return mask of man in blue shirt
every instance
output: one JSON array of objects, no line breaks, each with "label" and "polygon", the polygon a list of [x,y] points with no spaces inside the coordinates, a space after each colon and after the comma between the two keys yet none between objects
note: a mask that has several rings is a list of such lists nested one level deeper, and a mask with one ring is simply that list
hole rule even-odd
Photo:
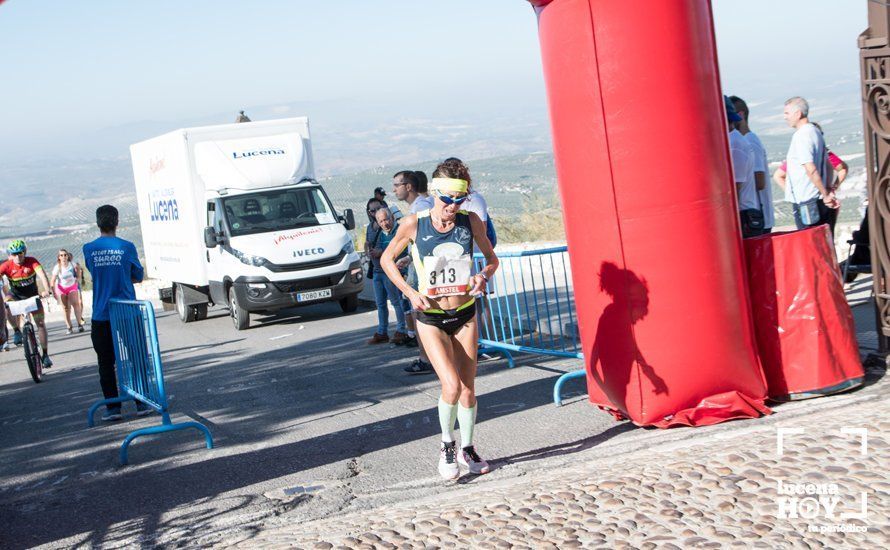
[{"label": "man in blue shirt", "polygon": [[[100,237],[83,246],[83,256],[93,281],[93,307],[91,321],[91,340],[98,359],[100,383],[104,397],[107,399],[119,397],[115,369],[115,354],[109,312],[109,304],[111,299],[123,299],[134,300],[136,296],[133,282],[142,282],[144,270],[138,259],[137,251],[133,243],[117,237],[116,233],[119,217],[117,208],[110,205],[102,205],[96,211],[97,225],[100,231]],[[109,405],[102,419],[108,421],[122,419],[120,404]],[[137,415],[149,414],[152,410],[137,401]]]}]

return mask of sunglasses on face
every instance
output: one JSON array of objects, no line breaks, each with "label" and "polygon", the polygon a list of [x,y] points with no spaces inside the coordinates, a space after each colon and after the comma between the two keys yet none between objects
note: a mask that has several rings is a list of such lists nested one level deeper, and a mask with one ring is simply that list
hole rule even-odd
[{"label": "sunglasses on face", "polygon": [[441,200],[445,205],[453,205],[451,204],[459,205],[466,201],[469,195],[465,195],[460,197],[452,197],[446,194],[436,191],[437,198]]}]

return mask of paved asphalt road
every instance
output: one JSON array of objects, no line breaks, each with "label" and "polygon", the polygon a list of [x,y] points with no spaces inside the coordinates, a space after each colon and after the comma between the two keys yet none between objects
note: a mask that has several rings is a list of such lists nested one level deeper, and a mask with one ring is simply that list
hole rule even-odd
[{"label": "paved asphalt road", "polygon": [[[322,517],[344,510],[354,510],[455,489],[438,478],[437,383],[433,376],[407,376],[402,370],[412,356],[411,349],[365,345],[376,324],[376,313],[368,308],[344,317],[336,304],[324,304],[255,319],[249,331],[235,332],[224,309],[213,309],[208,320],[183,326],[173,313],[159,313],[158,328],[174,422],[195,419],[211,428],[217,448],[207,451],[197,431],[142,438],[130,446],[130,466],[118,466],[118,447],[129,431],[159,423],[158,416],[135,419],[131,405],[126,405],[126,421],[86,428],[86,410],[100,395],[97,370],[88,333],[66,336],[61,324],[50,324],[51,353],[56,365],[38,386],[30,380],[21,348],[0,355],[0,547],[60,546],[140,543],[173,545],[221,540],[239,530]],[[562,372],[581,367],[578,362],[526,357],[510,370],[503,359],[482,364],[477,385],[480,401],[477,447],[498,469],[482,478],[463,477],[456,486],[521,475],[606,440],[634,430],[585,403],[582,381],[571,384],[567,405],[557,408],[551,403],[552,384]]]}]

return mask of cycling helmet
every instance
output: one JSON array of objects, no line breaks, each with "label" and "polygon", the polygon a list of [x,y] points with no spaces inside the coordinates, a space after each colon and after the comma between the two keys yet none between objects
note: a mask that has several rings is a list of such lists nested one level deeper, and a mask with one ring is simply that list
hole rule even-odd
[{"label": "cycling helmet", "polygon": [[24,241],[20,239],[18,239],[10,242],[7,248],[8,254],[15,254],[22,253],[26,252],[26,245]]}]

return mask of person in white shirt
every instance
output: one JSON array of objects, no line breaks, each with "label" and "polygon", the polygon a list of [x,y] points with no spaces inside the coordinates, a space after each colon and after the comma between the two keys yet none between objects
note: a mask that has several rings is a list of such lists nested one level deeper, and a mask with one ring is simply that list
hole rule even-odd
[{"label": "person in white shirt", "polygon": [[785,102],[783,115],[788,125],[795,129],[787,154],[786,201],[792,203],[795,223],[798,230],[829,222],[829,209],[839,208],[839,202],[833,191],[827,188],[825,171],[827,154],[822,133],[808,120],[809,106],[805,99],[798,97],[792,97]]},{"label": "person in white shirt", "polygon": [[[393,175],[393,192],[397,199],[409,203],[409,215],[419,212],[432,209],[433,205],[433,198],[429,196],[427,189],[428,181],[425,173],[417,171],[403,170]],[[416,319],[409,300],[405,299],[403,303],[403,308],[406,314],[407,336],[403,345],[419,348],[419,357],[403,370],[411,374],[433,374],[433,368],[425,351],[416,336]],[[418,285],[417,274],[409,256],[395,263],[399,269],[407,269],[406,280],[411,287],[416,289]]]},{"label": "person in white shirt", "polygon": [[762,216],[759,212],[754,179],[754,161],[751,147],[739,131],[735,128],[735,124],[741,120],[729,99],[724,95],[727,118],[727,123],[733,178],[737,193],[742,235],[745,238],[759,235],[762,228]]},{"label": "person in white shirt", "polygon": [[764,218],[764,226],[760,234],[766,234],[770,233],[775,223],[775,219],[772,188],[768,181],[768,159],[765,147],[757,135],[749,128],[749,110],[745,101],[736,96],[729,97],[742,120],[736,123],[736,128],[745,138],[751,147],[754,157],[754,174],[758,203]]}]

